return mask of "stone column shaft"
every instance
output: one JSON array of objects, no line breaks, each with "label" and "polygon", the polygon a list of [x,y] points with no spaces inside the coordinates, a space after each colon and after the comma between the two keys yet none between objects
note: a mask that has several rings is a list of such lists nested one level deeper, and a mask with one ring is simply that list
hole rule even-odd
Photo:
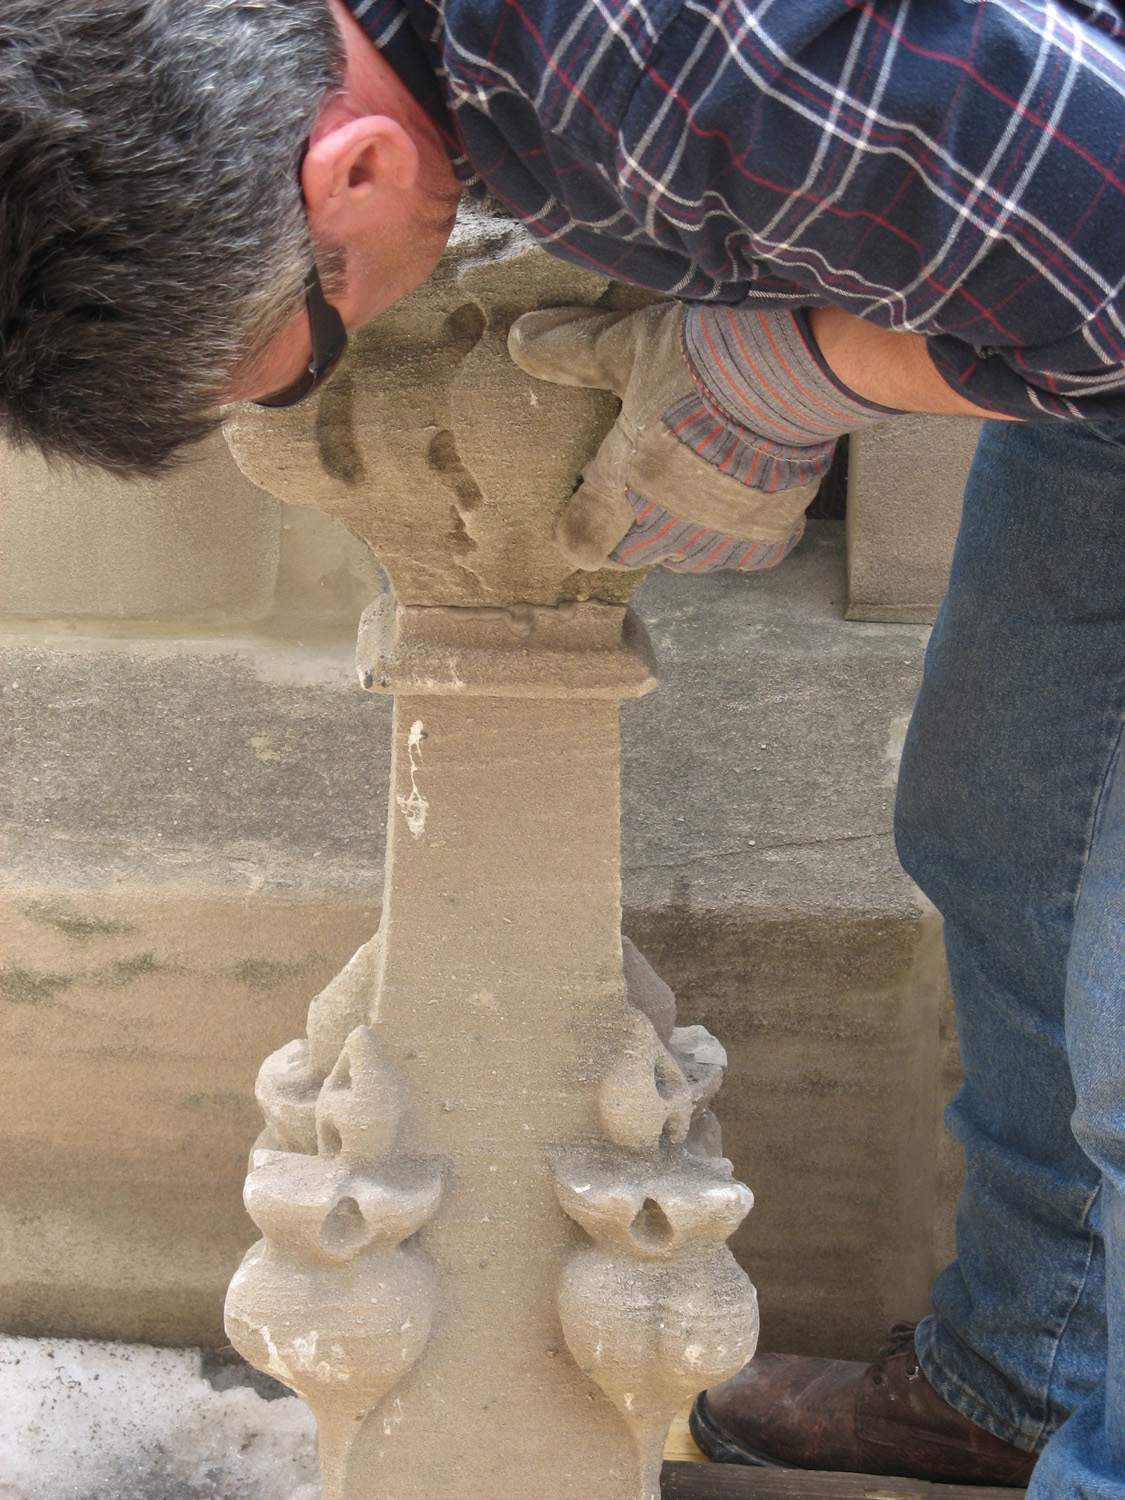
[{"label": "stone column shaft", "polygon": [[621,1040],[625,1011],[617,893],[617,704],[604,702],[403,697],[396,702],[392,826],[383,956],[374,1029],[411,1097],[403,1131],[412,1147],[456,1168],[447,1175],[441,1215],[420,1237],[439,1274],[435,1327],[425,1357],[395,1394],[390,1411],[368,1425],[356,1453],[351,1494],[364,1497],[502,1493],[516,1471],[555,1497],[628,1496],[634,1459],[627,1433],[605,1397],[593,1389],[567,1356],[555,1306],[563,1261],[582,1235],[558,1207],[549,1168],[552,1151],[595,1134],[592,1085]]}]

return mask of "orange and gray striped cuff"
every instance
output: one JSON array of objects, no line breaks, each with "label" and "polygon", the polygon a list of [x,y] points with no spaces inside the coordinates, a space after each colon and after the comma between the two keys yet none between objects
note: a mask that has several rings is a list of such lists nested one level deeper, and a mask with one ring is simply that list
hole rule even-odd
[{"label": "orange and gray striped cuff", "polygon": [[708,462],[748,486],[770,492],[814,482],[828,469],[837,436],[900,414],[859,397],[840,382],[820,356],[806,312],[692,305],[684,309],[683,351],[699,392],[676,403],[664,416],[665,426]]},{"label": "orange and gray striped cuff", "polygon": [[804,529],[803,519],[791,536],[779,543],[749,541],[700,526],[648,501],[631,489],[627,493],[635,515],[635,523],[610,555],[612,561],[630,568],[641,568],[660,563],[672,571],[702,573],[726,569],[756,571],[772,567],[784,559],[800,539]]}]

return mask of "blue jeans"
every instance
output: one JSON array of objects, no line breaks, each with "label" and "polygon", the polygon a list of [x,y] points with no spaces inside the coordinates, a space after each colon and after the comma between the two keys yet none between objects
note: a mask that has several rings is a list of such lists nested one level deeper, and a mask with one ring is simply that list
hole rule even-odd
[{"label": "blue jeans", "polygon": [[907,741],[895,818],[902,863],[942,912],[964,1064],[964,1083],[947,1114],[967,1156],[967,1180],[957,1219],[957,1259],[934,1283],[934,1314],[920,1325],[916,1341],[923,1371],[944,1399],[976,1423],[1029,1451],[1041,1452],[1029,1492],[1030,1500],[1125,1500],[1125,753],[1125,422],[1107,426],[986,424],[970,478],[951,584],[929,647],[924,683]]}]

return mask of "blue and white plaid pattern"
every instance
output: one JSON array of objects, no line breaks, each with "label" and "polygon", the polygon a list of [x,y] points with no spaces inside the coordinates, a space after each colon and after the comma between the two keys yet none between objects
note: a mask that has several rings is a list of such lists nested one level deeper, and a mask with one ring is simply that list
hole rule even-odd
[{"label": "blue and white plaid pattern", "polygon": [[765,305],[832,303],[886,326],[926,334],[939,369],[951,386],[986,407],[1023,416],[1111,418],[1125,415],[1125,12],[1109,0],[347,0],[354,14],[410,87],[444,124],[462,180],[506,204],[551,251],[583,265],[684,299]]}]

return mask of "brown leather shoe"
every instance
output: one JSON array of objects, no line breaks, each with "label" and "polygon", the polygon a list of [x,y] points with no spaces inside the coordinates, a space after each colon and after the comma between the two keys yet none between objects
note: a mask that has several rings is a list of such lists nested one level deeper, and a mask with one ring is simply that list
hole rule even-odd
[{"label": "brown leather shoe", "polygon": [[934,1482],[1020,1487],[1027,1484],[1036,1456],[999,1439],[968,1420],[942,1400],[920,1370],[914,1350],[914,1324],[898,1324],[891,1331],[889,1344],[874,1364],[771,1354],[758,1356],[734,1378],[698,1396],[691,1414],[691,1429],[698,1446],[716,1462],[897,1476]]}]

